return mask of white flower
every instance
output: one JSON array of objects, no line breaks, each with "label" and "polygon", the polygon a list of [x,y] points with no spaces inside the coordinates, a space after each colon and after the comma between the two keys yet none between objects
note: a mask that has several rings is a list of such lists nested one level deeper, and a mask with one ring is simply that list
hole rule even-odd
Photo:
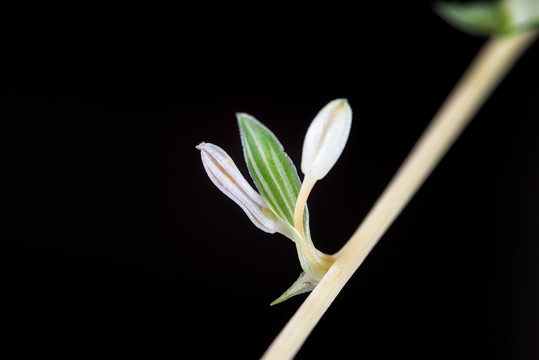
[{"label": "white flower", "polygon": [[506,0],[501,3],[502,9],[506,10],[505,11],[506,18],[505,20],[512,28],[517,29],[521,27],[532,26],[535,24],[539,23],[539,0]]},{"label": "white flower", "polygon": [[201,151],[201,156],[204,167],[211,181],[226,195],[240,206],[254,224],[260,229],[268,233],[273,233],[278,232],[292,239],[294,239],[287,227],[274,213],[267,205],[259,193],[253,189],[242,175],[228,154],[221,148],[213,144],[203,142],[196,147]]},{"label": "white flower", "polygon": [[304,141],[301,166],[301,170],[305,175],[317,180],[322,179],[334,165],[341,154],[347,141],[350,132],[352,116],[352,111],[346,99],[336,99],[327,104],[316,116],[309,127]]}]

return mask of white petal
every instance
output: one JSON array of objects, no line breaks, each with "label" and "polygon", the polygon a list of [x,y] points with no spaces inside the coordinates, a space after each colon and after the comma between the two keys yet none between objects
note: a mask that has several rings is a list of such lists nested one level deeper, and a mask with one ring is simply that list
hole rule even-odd
[{"label": "white petal", "polygon": [[204,167],[211,181],[226,195],[240,206],[255,225],[260,229],[266,232],[271,233],[280,232],[288,236],[286,228],[267,205],[260,195],[253,189],[242,175],[228,154],[222,149],[214,144],[206,143],[202,143],[195,147],[201,151],[201,156]]},{"label": "white petal", "polygon": [[334,165],[341,154],[347,141],[350,132],[352,116],[352,111],[346,99],[338,99],[332,101],[322,108],[309,127],[304,141],[302,157],[301,168],[304,174],[309,175],[318,180],[323,178]]}]

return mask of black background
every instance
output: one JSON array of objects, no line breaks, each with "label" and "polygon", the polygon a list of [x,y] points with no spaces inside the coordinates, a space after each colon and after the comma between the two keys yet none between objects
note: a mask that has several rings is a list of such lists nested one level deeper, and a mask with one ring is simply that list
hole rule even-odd
[{"label": "black background", "polygon": [[[8,33],[0,54],[0,132],[2,179],[0,236],[3,348],[73,358],[89,355],[169,357],[254,359],[259,357],[305,298],[301,295],[273,308],[268,305],[296,279],[300,270],[293,244],[283,236],[266,234],[256,229],[238,207],[209,183],[195,146],[202,140],[223,146],[246,175],[234,112],[252,113],[275,132],[296,164],[300,162],[303,137],[312,118],[323,105],[337,97],[347,97],[354,111],[353,129],[343,155],[329,175],[315,187],[309,201],[313,241],[323,252],[337,252],[363,219],[459,77],[485,40],[456,31],[433,14],[431,1],[408,4],[359,4],[355,9],[336,3],[299,9],[275,5],[246,8],[204,6],[182,9],[94,9],[95,15],[73,10],[66,24],[49,19],[31,28],[21,24]],[[296,359],[341,358],[379,359],[392,357],[522,359],[535,358],[539,352],[539,189],[539,121],[539,47],[535,43],[502,84],[346,286],[306,342]]]}]

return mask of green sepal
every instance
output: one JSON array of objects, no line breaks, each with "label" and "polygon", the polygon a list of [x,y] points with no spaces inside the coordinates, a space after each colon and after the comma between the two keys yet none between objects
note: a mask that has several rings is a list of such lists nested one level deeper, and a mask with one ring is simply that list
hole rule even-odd
[{"label": "green sepal", "polygon": [[[291,160],[284,151],[283,147],[275,135],[265,126],[253,117],[244,113],[238,113],[237,115],[244,155],[248,169],[253,180],[261,195],[272,210],[289,226],[294,227],[294,209],[301,185],[296,169]],[[308,224],[304,227],[308,229]]]},{"label": "green sepal", "polygon": [[278,298],[271,303],[270,306],[278,304],[285,301],[294,296],[304,293],[312,291],[318,282],[309,277],[305,272],[302,272],[299,277],[293,285]]}]

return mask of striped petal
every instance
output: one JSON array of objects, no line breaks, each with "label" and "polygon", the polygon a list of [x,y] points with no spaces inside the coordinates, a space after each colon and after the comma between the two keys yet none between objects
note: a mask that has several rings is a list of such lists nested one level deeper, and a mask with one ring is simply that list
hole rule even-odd
[{"label": "striped petal", "polygon": [[201,151],[201,156],[204,167],[211,181],[226,195],[240,206],[254,224],[260,229],[268,233],[272,233],[279,232],[292,239],[293,237],[285,224],[277,217],[258,193],[253,189],[242,175],[228,154],[221,148],[213,144],[203,142],[196,147]]}]

